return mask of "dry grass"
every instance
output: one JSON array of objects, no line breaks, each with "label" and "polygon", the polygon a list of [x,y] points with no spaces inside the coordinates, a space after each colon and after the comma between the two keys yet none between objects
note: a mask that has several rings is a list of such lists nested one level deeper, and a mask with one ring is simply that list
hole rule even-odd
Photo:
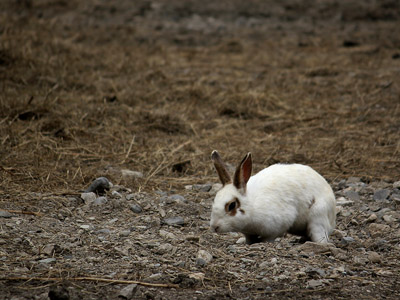
[{"label": "dry grass", "polygon": [[[142,171],[146,178],[131,183],[135,189],[160,189],[179,187],[183,184],[217,180],[209,162],[209,154],[214,149],[219,149],[228,162],[235,163],[248,151],[253,152],[257,169],[276,162],[296,162],[310,164],[330,180],[358,175],[366,179],[398,180],[400,163],[399,144],[400,101],[399,60],[392,59],[393,46],[399,43],[393,31],[386,39],[371,39],[375,30],[384,30],[386,25],[378,23],[377,28],[365,26],[362,46],[347,48],[342,46],[342,33],[338,32],[325,36],[317,33],[313,37],[300,32],[297,37],[281,35],[280,30],[271,28],[268,36],[255,40],[244,31],[240,37],[229,35],[207,45],[201,40],[183,47],[168,31],[162,39],[140,39],[155,33],[147,27],[111,27],[111,32],[102,26],[81,28],[64,18],[58,20],[46,15],[42,18],[23,18],[15,12],[9,15],[1,15],[2,30],[0,55],[1,81],[0,110],[1,192],[15,195],[23,191],[77,191],[86,185],[96,176],[108,174],[113,181],[121,182],[119,173],[109,171],[124,168]],[[183,172],[174,172],[173,164],[189,160]],[[44,12],[58,14],[59,7],[49,6]],[[73,2],[66,7],[67,11],[79,5]]]}]

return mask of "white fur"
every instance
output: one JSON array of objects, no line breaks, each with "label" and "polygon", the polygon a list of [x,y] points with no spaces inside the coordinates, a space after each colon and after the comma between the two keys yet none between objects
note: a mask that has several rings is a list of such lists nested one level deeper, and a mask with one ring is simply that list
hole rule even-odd
[{"label": "white fur", "polygon": [[[334,230],[336,214],[335,208],[336,202],[332,189],[325,179],[310,167],[298,164],[275,164],[250,177],[245,191],[240,191],[231,183],[227,184],[217,193],[213,204],[210,224],[212,229],[217,232],[241,232],[245,234],[248,243],[259,241],[270,241],[289,232],[301,235],[305,235],[315,242],[327,243],[329,234]],[[240,207],[244,212],[239,209],[234,217],[225,212],[225,204],[236,197],[240,202]]]}]

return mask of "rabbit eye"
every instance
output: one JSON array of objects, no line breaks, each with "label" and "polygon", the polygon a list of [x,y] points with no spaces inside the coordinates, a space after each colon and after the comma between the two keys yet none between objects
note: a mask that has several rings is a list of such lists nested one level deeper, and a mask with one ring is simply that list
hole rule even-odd
[{"label": "rabbit eye", "polygon": [[240,207],[240,203],[238,199],[236,198],[230,202],[226,203],[225,208],[226,213],[227,213],[232,216],[235,216],[238,208]]}]

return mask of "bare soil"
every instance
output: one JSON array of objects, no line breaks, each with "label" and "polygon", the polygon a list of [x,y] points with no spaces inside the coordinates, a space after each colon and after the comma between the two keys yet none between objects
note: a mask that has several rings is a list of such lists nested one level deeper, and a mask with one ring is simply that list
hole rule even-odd
[{"label": "bare soil", "polygon": [[[400,295],[400,236],[399,232],[400,170],[400,2],[395,0],[247,1],[125,1],[5,0],[0,2],[0,214],[0,294],[3,299],[274,299],[398,299]],[[333,246],[325,247],[301,242],[293,236],[250,246],[240,243],[240,234],[215,235],[207,230],[214,191],[207,191],[218,180],[210,160],[210,153],[217,148],[226,161],[234,165],[250,150],[253,155],[255,172],[274,163],[300,163],[310,165],[331,183],[338,198],[338,230],[332,237]],[[115,186],[104,195],[106,203],[87,203],[80,194],[98,176],[106,176]],[[126,286],[136,282],[133,296],[118,295]],[[167,225],[164,220],[173,217],[183,217],[183,224]],[[212,255],[211,262],[198,259],[199,249]],[[131,205],[141,206],[142,212],[132,212]],[[141,172],[143,176],[128,174],[122,170]]]}]

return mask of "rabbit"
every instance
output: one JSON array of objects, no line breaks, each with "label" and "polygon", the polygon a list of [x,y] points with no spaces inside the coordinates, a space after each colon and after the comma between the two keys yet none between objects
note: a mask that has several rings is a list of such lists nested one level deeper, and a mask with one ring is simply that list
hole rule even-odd
[{"label": "rabbit", "polygon": [[211,231],[218,233],[233,232],[240,232],[244,234],[247,244],[270,241],[287,233],[298,235],[317,243],[329,243],[328,237],[335,228],[336,210],[336,201],[332,189],[325,179],[309,166],[298,164],[278,164],[272,165],[251,176],[252,168],[252,156],[249,152],[237,167],[232,180],[227,169],[218,152],[213,150],[211,157],[223,187],[217,192],[212,207],[210,225]]}]

